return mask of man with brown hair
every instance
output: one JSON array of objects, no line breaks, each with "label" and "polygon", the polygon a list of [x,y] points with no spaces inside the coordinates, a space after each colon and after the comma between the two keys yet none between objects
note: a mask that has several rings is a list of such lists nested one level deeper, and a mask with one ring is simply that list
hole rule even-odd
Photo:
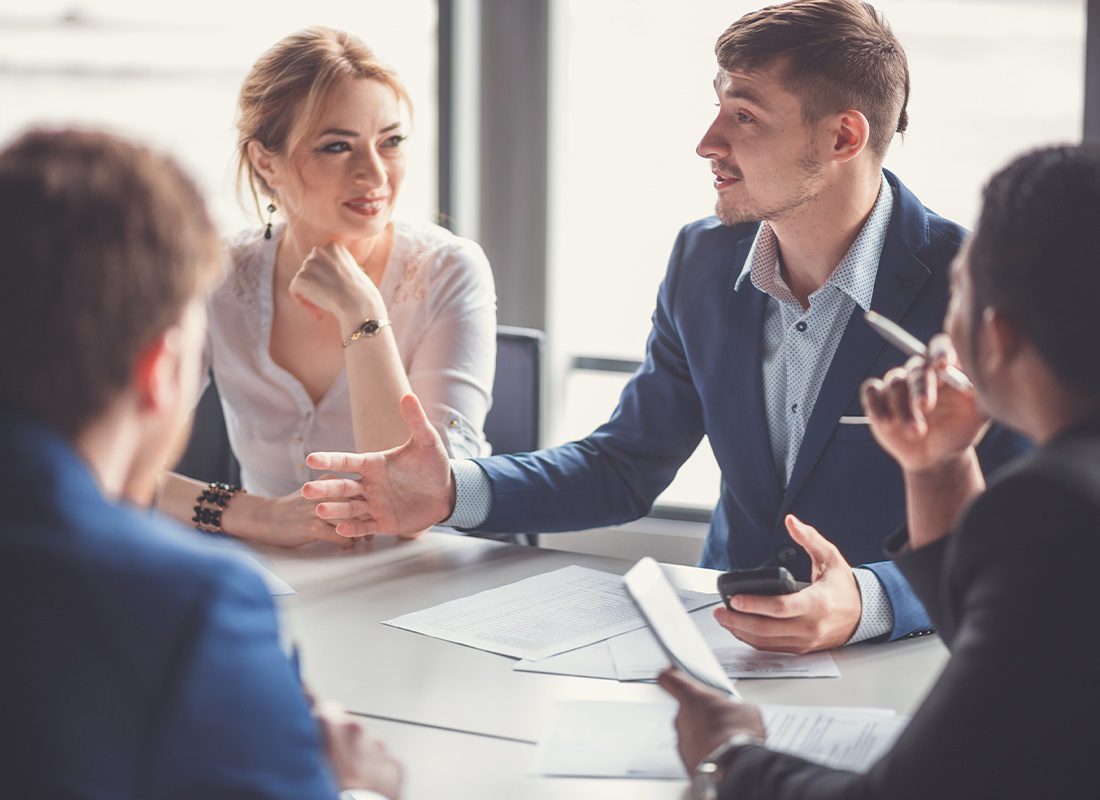
[{"label": "man with brown hair", "polygon": [[[1100,285],[1100,149],[1094,145],[1046,147],[1018,157],[989,179],[976,231],[954,261],[946,333],[929,342],[930,359],[919,357],[863,384],[863,400],[875,437],[905,471],[908,523],[891,541],[899,566],[925,601],[952,657],[893,748],[863,775],[830,769],[768,748],[764,726],[755,706],[732,702],[672,669],[662,674],[660,684],[681,702],[676,725],[682,760],[695,773],[699,797],[789,800],[926,800],[1095,796],[1095,724],[1100,711],[1095,591],[1085,571],[1100,559],[1100,372],[1094,344],[1094,309]],[[1027,435],[1039,445],[1035,451],[997,474],[986,488],[973,446],[991,417]],[[960,392],[938,379],[947,364],[958,364],[973,381],[975,391]]]},{"label": "man with brown hair", "polygon": [[[309,497],[339,500],[320,504],[317,512],[330,520],[345,516],[340,533],[411,532],[439,522],[487,532],[572,530],[621,523],[644,514],[706,434],[722,472],[721,491],[700,564],[719,569],[784,566],[811,586],[785,597],[738,596],[715,616],[734,635],[760,648],[801,652],[877,638],[898,638],[929,627],[927,615],[894,565],[881,561],[883,540],[904,518],[904,491],[900,470],[873,441],[857,397],[860,381],[900,363],[902,356],[863,324],[862,313],[872,308],[926,339],[939,329],[947,296],[947,268],[964,230],[927,209],[881,163],[893,135],[906,127],[909,78],[904,51],[873,7],[853,0],[797,0],[748,14],[725,30],[716,45],[718,114],[696,149],[711,164],[718,196],[716,216],[685,226],[677,239],[658,298],[645,363],[626,386],[612,420],[581,441],[524,455],[448,462],[413,400],[405,403],[412,438],[405,446],[380,454],[311,456],[314,468],[360,472],[362,481],[318,481],[305,487]],[[1022,439],[994,430],[980,448],[986,466],[999,465],[1024,449]],[[829,543],[798,518],[809,519],[835,537]]]},{"label": "man with brown hair", "polygon": [[400,783],[399,767],[349,716],[324,706],[312,717],[292,669],[279,648],[274,611],[262,579],[224,546],[145,511],[161,466],[171,460],[196,398],[205,326],[204,294],[219,274],[219,243],[197,188],[170,159],[103,133],[62,131],[28,133],[0,154],[0,356],[5,372],[0,388],[0,595],[6,646],[0,680],[3,753],[0,781],[5,796],[24,798],[335,798],[337,788],[370,788],[396,799]]}]

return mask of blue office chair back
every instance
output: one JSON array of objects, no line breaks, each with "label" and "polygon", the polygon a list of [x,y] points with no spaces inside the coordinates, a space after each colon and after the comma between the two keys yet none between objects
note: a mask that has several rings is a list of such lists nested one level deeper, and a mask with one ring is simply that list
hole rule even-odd
[{"label": "blue office chair back", "polygon": [[485,423],[485,434],[495,454],[527,452],[539,448],[541,429],[542,354],[545,335],[541,331],[525,328],[499,326],[497,332],[496,373],[492,396],[493,402]]}]

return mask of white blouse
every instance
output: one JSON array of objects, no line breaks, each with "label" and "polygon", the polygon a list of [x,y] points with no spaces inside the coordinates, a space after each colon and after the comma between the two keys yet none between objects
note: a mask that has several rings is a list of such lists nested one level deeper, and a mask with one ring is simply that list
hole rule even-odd
[{"label": "white blouse", "polygon": [[[271,359],[269,346],[273,314],[273,275],[276,250],[285,228],[278,227],[268,241],[259,230],[243,233],[229,243],[230,273],[210,299],[206,356],[220,393],[230,444],[241,466],[242,485],[247,491],[267,496],[286,495],[320,474],[305,465],[305,457],[313,451],[355,451],[346,374],[343,367],[327,393],[315,406],[302,383]],[[496,298],[490,266],[480,246],[429,223],[413,224],[394,221],[393,243],[380,288],[407,378],[452,457],[476,457],[490,453],[482,429],[490,405],[495,366]]]}]

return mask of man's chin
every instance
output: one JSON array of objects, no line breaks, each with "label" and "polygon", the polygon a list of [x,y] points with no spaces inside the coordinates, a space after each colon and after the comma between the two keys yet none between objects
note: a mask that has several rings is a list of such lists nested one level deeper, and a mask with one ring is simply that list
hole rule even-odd
[{"label": "man's chin", "polygon": [[724,203],[721,198],[717,202],[715,208],[715,215],[723,225],[730,227],[758,221],[762,218],[755,211],[755,209],[748,209],[741,207],[737,207]]}]

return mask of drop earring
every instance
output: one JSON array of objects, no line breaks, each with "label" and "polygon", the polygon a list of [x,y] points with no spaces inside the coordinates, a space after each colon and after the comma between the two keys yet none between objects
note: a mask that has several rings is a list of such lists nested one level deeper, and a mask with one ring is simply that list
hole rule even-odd
[{"label": "drop earring", "polygon": [[269,202],[267,209],[269,215],[264,234],[264,238],[269,241],[272,237],[273,217],[274,212],[277,210],[272,197],[272,202]]}]

